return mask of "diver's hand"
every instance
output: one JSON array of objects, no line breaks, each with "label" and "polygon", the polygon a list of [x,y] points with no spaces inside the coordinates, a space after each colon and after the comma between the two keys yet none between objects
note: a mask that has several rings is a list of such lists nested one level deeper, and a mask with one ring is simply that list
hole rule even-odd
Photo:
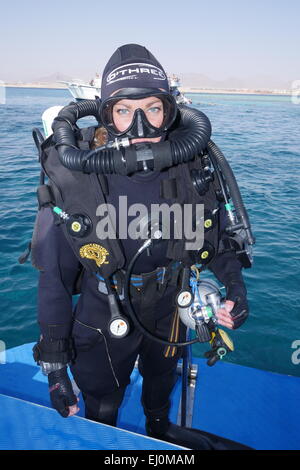
[{"label": "diver's hand", "polygon": [[224,305],[224,308],[219,308],[216,314],[216,319],[217,317],[218,324],[226,327],[230,329],[233,329],[234,323],[230,313],[233,308],[235,303],[233,301],[227,300],[226,301]]},{"label": "diver's hand", "polygon": [[66,366],[58,370],[49,373],[48,377],[49,389],[52,406],[58,411],[61,416],[65,417],[69,417],[75,415],[79,410],[77,403],[79,400],[74,393],[70,379],[67,372],[67,368]]},{"label": "diver's hand", "polygon": [[235,302],[230,300],[226,300],[223,308],[218,309],[216,316],[219,324],[226,327],[230,329],[236,329],[240,327],[246,320],[249,314],[248,306],[247,302],[246,297],[238,297]]},{"label": "diver's hand", "polygon": [[219,324],[231,329],[236,329],[240,327],[246,320],[249,314],[249,310],[247,300],[247,290],[242,276],[240,272],[233,272],[228,275],[225,283],[226,289],[226,301],[224,307],[219,309],[216,315]]}]

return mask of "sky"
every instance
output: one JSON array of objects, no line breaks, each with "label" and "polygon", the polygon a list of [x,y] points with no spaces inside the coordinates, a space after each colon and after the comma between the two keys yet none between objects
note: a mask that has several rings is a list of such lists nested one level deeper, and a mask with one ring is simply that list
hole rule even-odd
[{"label": "sky", "polygon": [[290,81],[300,79],[300,29],[299,25],[300,11],[300,0],[186,0],[182,1],[156,0],[97,0],[49,0],[45,2],[38,0],[0,0],[0,81],[28,81],[58,73],[74,78],[92,78],[97,70],[101,73],[107,61],[117,47],[127,43],[138,43],[147,47],[157,58],[169,74],[199,73],[220,81],[231,77],[268,76]]}]

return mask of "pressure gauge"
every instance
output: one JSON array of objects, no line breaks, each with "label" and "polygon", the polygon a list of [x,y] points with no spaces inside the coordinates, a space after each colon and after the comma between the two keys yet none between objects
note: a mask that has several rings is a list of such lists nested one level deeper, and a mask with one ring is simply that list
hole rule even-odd
[{"label": "pressure gauge", "polygon": [[191,291],[187,290],[183,290],[185,291],[180,291],[178,295],[176,300],[177,304],[180,308],[184,308],[188,307],[192,304],[193,300],[193,296]]},{"label": "pressure gauge", "polygon": [[111,336],[118,338],[122,338],[126,336],[128,334],[129,330],[129,325],[127,320],[123,317],[117,317],[119,318],[114,318],[110,321],[109,326],[109,331]]}]

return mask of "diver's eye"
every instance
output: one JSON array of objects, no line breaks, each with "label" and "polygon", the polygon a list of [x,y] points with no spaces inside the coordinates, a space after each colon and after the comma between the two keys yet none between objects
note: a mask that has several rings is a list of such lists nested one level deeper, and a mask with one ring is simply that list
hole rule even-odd
[{"label": "diver's eye", "polygon": [[115,112],[119,115],[124,116],[129,114],[129,110],[126,108],[117,108]]},{"label": "diver's eye", "polygon": [[151,113],[156,114],[162,111],[162,108],[159,106],[154,106],[156,107],[152,107],[147,110],[147,111]]}]

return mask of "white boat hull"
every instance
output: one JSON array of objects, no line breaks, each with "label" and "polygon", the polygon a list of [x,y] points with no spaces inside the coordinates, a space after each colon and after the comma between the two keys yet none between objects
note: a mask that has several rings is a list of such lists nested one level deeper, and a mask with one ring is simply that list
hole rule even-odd
[{"label": "white boat hull", "polygon": [[91,99],[95,99],[96,96],[100,98],[100,88],[94,86],[72,83],[68,83],[68,88],[73,97],[77,100]]}]

